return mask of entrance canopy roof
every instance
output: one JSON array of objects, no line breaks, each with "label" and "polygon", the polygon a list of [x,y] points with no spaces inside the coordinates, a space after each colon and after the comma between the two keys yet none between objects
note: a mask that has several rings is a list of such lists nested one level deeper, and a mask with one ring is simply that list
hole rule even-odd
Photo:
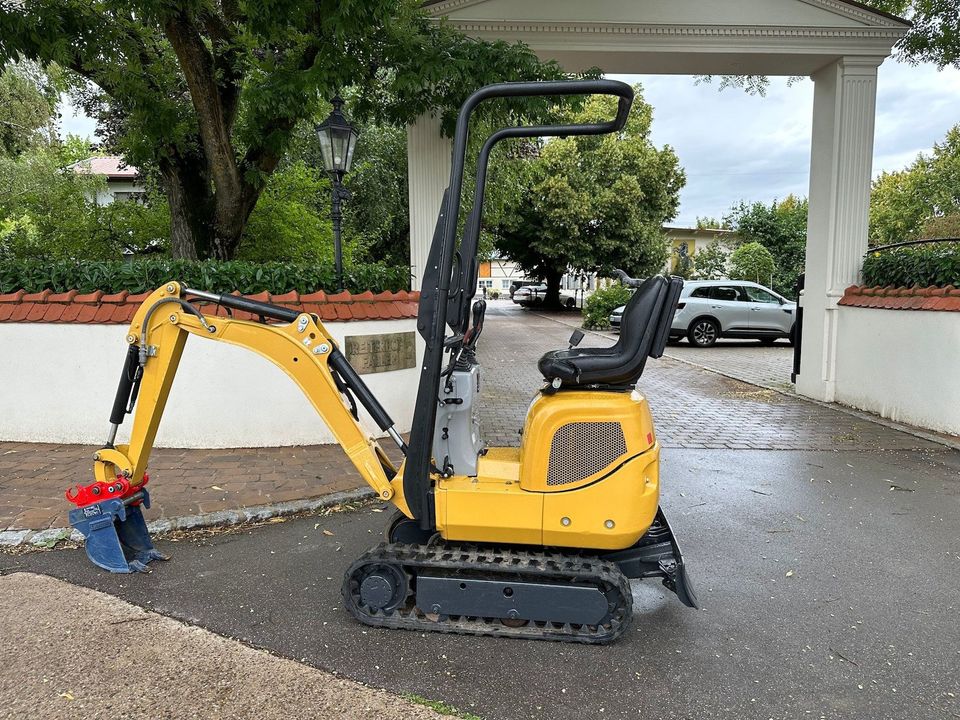
[{"label": "entrance canopy roof", "polygon": [[658,74],[811,75],[842,57],[876,58],[877,65],[890,54],[892,46],[909,28],[907,21],[846,0],[589,0],[434,0],[424,5],[437,18],[443,17],[470,37],[524,42],[545,59],[556,59],[567,71],[580,71],[595,66],[607,73]]}]

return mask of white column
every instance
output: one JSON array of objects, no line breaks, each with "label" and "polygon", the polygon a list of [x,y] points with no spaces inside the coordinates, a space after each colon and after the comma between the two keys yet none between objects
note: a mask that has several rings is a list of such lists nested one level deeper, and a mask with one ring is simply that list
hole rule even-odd
[{"label": "white column", "polygon": [[439,118],[431,115],[421,115],[415,123],[407,127],[408,182],[410,225],[410,251],[412,280],[410,289],[419,290],[443,194],[449,179],[452,145],[450,140],[441,135]]},{"label": "white column", "polygon": [[868,221],[874,134],[877,68],[884,58],[855,58],[845,57],[814,74],[815,88],[814,99],[805,286],[802,302],[804,309],[801,368],[796,385],[798,393],[820,400],[833,401],[835,396],[837,353],[837,304],[847,286],[858,282],[863,255],[867,249]]}]

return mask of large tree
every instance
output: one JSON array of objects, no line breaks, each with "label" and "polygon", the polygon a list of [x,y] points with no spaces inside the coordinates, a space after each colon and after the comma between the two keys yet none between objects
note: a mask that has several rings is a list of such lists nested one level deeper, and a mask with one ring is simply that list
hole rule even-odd
[{"label": "large tree", "polygon": [[952,236],[960,220],[960,124],[950,130],[942,142],[935,144],[930,155],[920,154],[912,164],[900,171],[882,173],[874,182],[871,195],[870,218],[870,244],[886,244],[923,237]]},{"label": "large tree", "polygon": [[0,4],[0,61],[24,57],[69,69],[77,77],[76,96],[86,111],[98,119],[100,135],[131,164],[156,169],[170,205],[173,256],[231,258],[269,175],[277,168],[297,122],[317,118],[329,97],[346,87],[355,87],[355,113],[402,123],[429,109],[440,108],[449,124],[451,111],[468,92],[492,78],[513,79],[560,76],[557,64],[543,64],[524,46],[474,41],[426,18],[416,0],[274,0],[266,4],[231,0],[27,0]]},{"label": "large tree", "polygon": [[[529,273],[544,278],[548,286],[545,304],[559,305],[560,278],[568,268],[608,272],[617,267],[639,277],[659,271],[667,259],[667,244],[662,231],[662,224],[675,216],[685,176],[674,151],[668,146],[659,149],[649,140],[653,108],[643,100],[637,85],[636,96],[626,127],[619,134],[555,139],[544,144],[532,159],[522,152],[513,159],[501,161],[514,169],[493,181],[511,183],[516,191],[504,196],[513,198],[493,220],[497,247]],[[590,98],[580,109],[566,111],[566,123],[595,122],[612,117],[616,111],[616,100],[603,95]]]},{"label": "large tree", "polygon": [[774,260],[773,287],[779,292],[788,296],[793,293],[797,278],[804,268],[807,233],[808,201],[791,195],[781,201],[774,201],[768,206],[758,202],[751,204],[742,202],[733,208],[725,220],[731,227],[737,231],[744,242],[758,242],[772,254]]}]

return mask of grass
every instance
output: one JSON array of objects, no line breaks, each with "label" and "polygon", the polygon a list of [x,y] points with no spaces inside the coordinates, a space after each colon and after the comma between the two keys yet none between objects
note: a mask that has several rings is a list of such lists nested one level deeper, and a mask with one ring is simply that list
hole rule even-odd
[{"label": "grass", "polygon": [[437,701],[428,699],[416,694],[403,694],[404,698],[413,703],[427,707],[440,714],[460,718],[464,720],[483,720],[478,716],[471,713],[462,711],[441,701]]}]

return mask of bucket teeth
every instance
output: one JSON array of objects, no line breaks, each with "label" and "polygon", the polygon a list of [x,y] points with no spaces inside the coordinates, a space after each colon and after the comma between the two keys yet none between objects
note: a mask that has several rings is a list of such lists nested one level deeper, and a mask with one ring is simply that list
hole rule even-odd
[{"label": "bucket teeth", "polygon": [[[116,498],[71,510],[69,516],[71,525],[82,533],[85,539],[85,549],[88,557],[97,566],[114,573],[149,572],[148,564],[153,560],[165,560],[169,558],[154,547],[139,504],[125,505],[122,499]],[[142,488],[142,504],[149,508],[149,494]]]}]

